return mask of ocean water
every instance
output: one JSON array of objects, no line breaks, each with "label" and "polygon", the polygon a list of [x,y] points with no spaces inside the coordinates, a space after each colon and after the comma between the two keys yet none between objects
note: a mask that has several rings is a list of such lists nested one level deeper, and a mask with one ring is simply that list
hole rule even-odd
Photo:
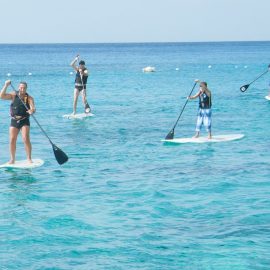
[{"label": "ocean water", "polygon": [[[51,146],[32,119],[31,124],[31,138],[33,146],[33,158],[45,159],[45,166],[31,170],[0,170],[0,269],[196,269],[223,269],[270,269],[270,183],[269,122],[270,103],[263,98],[269,91],[269,72],[243,93],[238,90],[240,86],[250,82],[265,70],[270,62],[270,42],[222,43],[101,44],[58,44],[0,45],[0,85],[10,78],[15,86],[22,80],[28,81],[28,91],[35,99],[37,110],[36,117],[53,142],[69,155],[69,162],[62,166],[57,165]],[[213,96],[213,134],[246,134],[242,140],[222,143],[203,144],[167,145],[161,142],[176,121],[196,78],[207,82]],[[95,117],[80,120],[63,119],[62,115],[72,112],[74,74],[69,64],[78,52],[85,61],[90,71],[87,93]],[[9,160],[8,142],[9,114],[9,101],[0,101],[0,164]],[[198,101],[189,101],[175,132],[175,137],[191,137],[194,133]],[[17,147],[17,159],[25,159],[23,143],[19,136]],[[156,67],[156,72],[148,74],[142,72],[142,68],[149,65]],[[81,99],[78,100],[78,112],[83,110]]]}]

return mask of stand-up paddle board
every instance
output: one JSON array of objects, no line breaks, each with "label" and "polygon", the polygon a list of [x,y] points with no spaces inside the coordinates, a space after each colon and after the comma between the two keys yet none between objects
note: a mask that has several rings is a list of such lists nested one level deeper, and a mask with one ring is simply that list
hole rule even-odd
[{"label": "stand-up paddle board", "polygon": [[266,99],[270,101],[270,96],[268,95],[269,96],[265,96],[265,100]]},{"label": "stand-up paddle board", "polygon": [[1,165],[0,164],[0,168],[4,168],[21,169],[30,169],[42,166],[44,163],[44,161],[40,159],[32,159],[33,163],[30,163],[26,160],[17,161],[13,164],[6,163]]},{"label": "stand-up paddle board", "polygon": [[90,113],[80,113],[78,114],[67,114],[63,115],[64,118],[71,119],[81,119],[94,116],[94,114]]},{"label": "stand-up paddle board", "polygon": [[190,138],[177,138],[170,140],[165,140],[167,139],[162,140],[163,142],[170,143],[205,143],[220,142],[224,142],[229,141],[238,140],[244,137],[244,135],[242,134],[231,134],[229,135],[220,135],[212,136],[211,140],[210,138],[209,140],[208,137]]}]

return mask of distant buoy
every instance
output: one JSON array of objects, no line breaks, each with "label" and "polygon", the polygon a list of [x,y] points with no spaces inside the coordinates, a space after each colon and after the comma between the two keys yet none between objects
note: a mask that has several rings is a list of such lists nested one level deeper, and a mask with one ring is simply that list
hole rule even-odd
[{"label": "distant buoy", "polygon": [[177,71],[180,69],[178,68],[174,69]]},{"label": "distant buoy", "polygon": [[144,72],[155,72],[155,70],[156,72],[155,67],[148,66],[144,68],[141,70]]},{"label": "distant buoy", "polygon": [[207,67],[210,69],[213,67],[210,65]]},{"label": "distant buoy", "polygon": [[27,74],[30,76],[33,74],[30,72]]},{"label": "distant buoy", "polygon": [[8,78],[10,75],[11,77],[11,73],[7,73]]},{"label": "distant buoy", "polygon": [[71,75],[73,75],[73,72],[68,73]]}]

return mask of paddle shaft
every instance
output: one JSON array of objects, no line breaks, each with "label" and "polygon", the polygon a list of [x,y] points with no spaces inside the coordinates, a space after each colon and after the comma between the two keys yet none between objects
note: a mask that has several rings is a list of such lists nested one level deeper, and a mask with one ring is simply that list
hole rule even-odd
[{"label": "paddle shaft", "polygon": [[256,81],[260,78],[267,73],[268,73],[269,69],[267,70],[255,79],[250,83],[248,84],[250,85]]},{"label": "paddle shaft", "polygon": [[[176,125],[174,125],[172,130],[174,130],[176,126],[177,125],[179,120],[180,120],[182,113],[183,113],[186,106],[189,100],[189,99],[187,99],[184,105],[178,118],[175,124]],[[197,83],[198,82],[195,82],[191,91],[188,97],[189,98],[191,95]]]},{"label": "paddle shaft", "polygon": [[83,79],[83,75],[80,73],[81,82],[82,84],[83,90],[85,90]]},{"label": "paddle shaft", "polygon": [[[54,145],[49,137],[45,131],[39,123],[35,116],[32,113],[31,115],[39,127],[40,129],[47,138],[51,144],[53,147]],[[12,89],[14,90],[17,96],[20,100],[26,109],[29,110],[29,108],[27,106],[16,91],[13,85],[11,84]]]},{"label": "paddle shaft", "polygon": [[[80,75],[81,81],[84,92],[85,100],[86,104],[85,105],[85,111],[87,107],[88,108],[90,109],[89,113],[91,110],[91,109],[87,101],[86,96],[86,92],[85,85],[83,81],[83,73],[82,75],[79,71]],[[77,57],[77,60],[79,66],[79,57]]]}]

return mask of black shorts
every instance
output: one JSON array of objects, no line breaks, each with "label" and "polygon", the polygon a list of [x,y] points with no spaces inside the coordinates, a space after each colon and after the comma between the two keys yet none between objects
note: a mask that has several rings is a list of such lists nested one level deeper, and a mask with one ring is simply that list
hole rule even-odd
[{"label": "black shorts", "polygon": [[79,86],[75,86],[75,90],[76,88],[79,92],[83,90],[84,88],[86,91],[86,87]]},{"label": "black shorts", "polygon": [[20,130],[23,126],[30,126],[30,121],[28,116],[27,118],[25,118],[22,120],[16,120],[12,118],[11,121],[10,127],[14,127]]}]

